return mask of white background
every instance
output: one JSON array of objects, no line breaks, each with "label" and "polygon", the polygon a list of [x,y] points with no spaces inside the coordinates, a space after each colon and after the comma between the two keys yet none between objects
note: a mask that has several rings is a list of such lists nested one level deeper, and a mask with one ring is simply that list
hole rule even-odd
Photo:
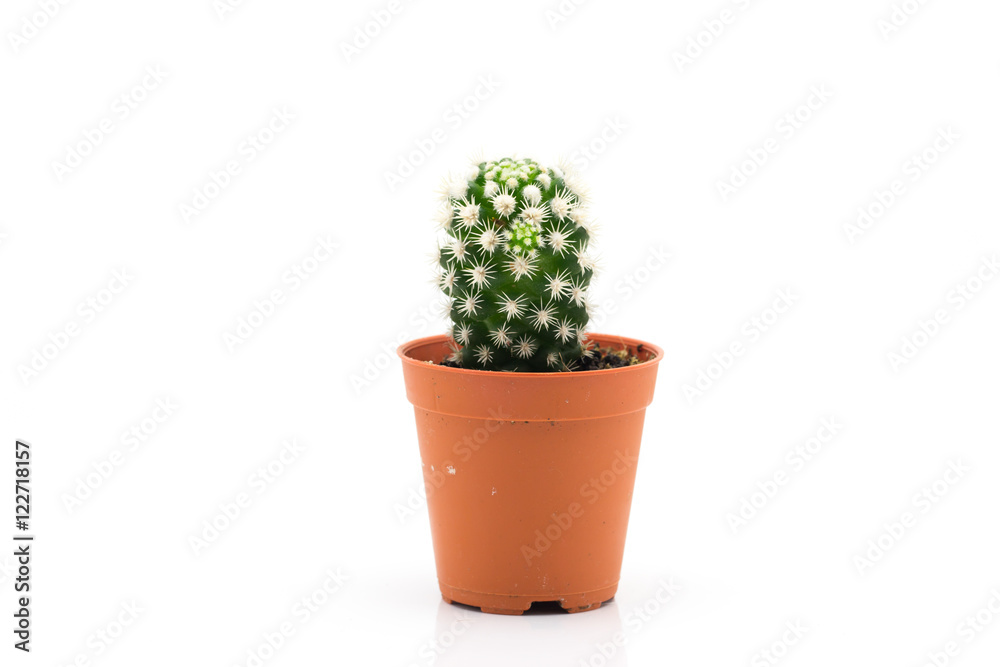
[{"label": "white background", "polygon": [[[12,649],[11,549],[2,548],[4,665],[244,665],[286,621],[295,632],[264,664],[764,665],[772,648],[784,665],[921,665],[955,641],[949,665],[997,664],[1000,602],[998,403],[1000,280],[976,281],[1000,250],[996,196],[1000,4],[986,0],[915,3],[891,25],[892,1],[584,2],[527,2],[404,1],[367,45],[356,33],[389,3],[247,2],[221,14],[216,2],[68,2],[47,20],[32,0],[8,0],[2,14],[0,213],[0,433],[8,462],[17,436],[33,444],[34,650],[28,657]],[[667,350],[646,427],[619,596],[595,613],[497,617],[442,604],[437,591],[412,415],[393,350],[398,342],[443,331],[429,269],[435,189],[477,151],[573,161],[594,192],[602,270],[594,288],[600,331],[647,339]],[[190,540],[243,492],[250,500],[230,526],[196,551]],[[831,417],[844,426],[803,466],[785,458]],[[196,216],[181,213],[232,159],[241,170]],[[284,301],[238,345],[225,340],[276,289]],[[295,116],[251,161],[244,141],[267,126],[277,108]],[[306,619],[294,606],[322,586],[329,570],[348,580]],[[262,488],[256,475],[293,437],[302,451]],[[874,209],[897,178],[900,195],[862,232],[850,231],[861,207]],[[903,364],[891,359],[940,309],[944,319]],[[782,289],[795,304],[756,337],[750,333]],[[98,638],[132,602],[142,610],[109,647]],[[946,475],[950,461],[968,471],[938,485],[934,503],[914,498]],[[754,173],[724,199],[719,188],[736,169]],[[703,371],[716,377],[700,396],[683,393]],[[320,237],[338,245],[333,257],[311,263]],[[599,651],[618,631],[628,640],[608,661]],[[412,160],[421,163],[391,188],[385,175]],[[105,119],[111,130],[94,149],[81,144]],[[744,499],[759,506],[744,525],[732,526]],[[744,350],[724,368],[711,366],[736,341]],[[57,167],[73,149],[89,153],[69,172]],[[908,512],[914,518],[896,539],[882,534]],[[179,406],[153,429],[156,401]],[[681,589],[663,605],[654,596],[670,579]],[[123,433],[145,426],[151,433],[133,449]],[[301,265],[315,269],[301,285],[283,276]],[[129,284],[115,294],[103,291],[122,269]],[[786,622],[806,628],[785,651]],[[983,608],[981,632],[960,624]],[[4,491],[3,516],[13,515],[11,492]],[[913,168],[926,149],[934,164]],[[87,299],[105,300],[91,317]]]}]

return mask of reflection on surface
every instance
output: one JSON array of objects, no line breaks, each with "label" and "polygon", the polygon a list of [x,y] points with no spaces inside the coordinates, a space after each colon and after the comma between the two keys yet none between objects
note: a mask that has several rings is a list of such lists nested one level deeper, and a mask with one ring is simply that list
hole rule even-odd
[{"label": "reflection on surface", "polygon": [[422,646],[414,663],[421,666],[433,664],[443,667],[500,666],[565,665],[595,667],[623,667],[627,664],[625,647],[616,645],[613,637],[623,634],[622,617],[618,606],[613,599],[596,610],[569,615],[553,602],[551,606],[537,604],[522,616],[487,615],[474,608],[456,604],[439,603],[433,638]]}]

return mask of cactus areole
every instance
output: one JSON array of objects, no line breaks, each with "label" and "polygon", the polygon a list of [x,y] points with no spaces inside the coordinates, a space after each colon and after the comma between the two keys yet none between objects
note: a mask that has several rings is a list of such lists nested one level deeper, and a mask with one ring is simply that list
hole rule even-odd
[{"label": "cactus areole", "polygon": [[504,159],[476,164],[466,177],[448,183],[439,221],[446,238],[439,249],[439,285],[451,302],[453,353],[450,359],[463,368],[502,371],[548,372],[574,370],[590,349],[584,332],[590,318],[587,292],[595,267],[588,249],[592,234],[585,193],[573,176],[529,159]]}]

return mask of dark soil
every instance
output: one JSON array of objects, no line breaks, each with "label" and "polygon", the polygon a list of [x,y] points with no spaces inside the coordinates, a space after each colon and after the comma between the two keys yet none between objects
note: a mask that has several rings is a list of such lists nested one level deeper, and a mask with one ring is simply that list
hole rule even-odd
[{"label": "dark soil", "polygon": [[[599,347],[592,350],[592,354],[579,360],[571,370],[578,371],[601,370],[636,365],[643,362],[626,348],[619,349]],[[461,368],[460,363],[445,359],[439,365],[454,368]],[[642,351],[640,346],[638,352]]]},{"label": "dark soil", "polygon": [[594,348],[592,356],[580,358],[580,367],[572,369],[575,371],[597,370],[622,367],[634,365],[641,363],[640,359],[636,356],[631,354],[628,349],[600,348]]}]

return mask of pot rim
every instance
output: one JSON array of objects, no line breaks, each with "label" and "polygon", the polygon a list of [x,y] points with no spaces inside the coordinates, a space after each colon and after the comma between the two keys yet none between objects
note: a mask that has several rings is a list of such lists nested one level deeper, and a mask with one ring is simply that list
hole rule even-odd
[{"label": "pot rim", "polygon": [[[612,334],[588,333],[588,338],[605,344],[619,342],[633,349],[641,345],[644,352],[648,351],[652,355],[638,364],[613,368],[578,371],[560,371],[546,372],[524,371],[500,371],[458,368],[433,364],[436,371],[449,373],[468,374],[474,376],[521,376],[538,378],[547,377],[558,378],[592,376],[599,374],[614,374],[631,371],[658,364],[664,357],[663,349],[658,346],[642,340]],[[427,362],[409,357],[407,353],[418,347],[448,342],[451,338],[443,333],[411,340],[400,345],[396,351],[402,362],[418,367],[427,367]]]}]

